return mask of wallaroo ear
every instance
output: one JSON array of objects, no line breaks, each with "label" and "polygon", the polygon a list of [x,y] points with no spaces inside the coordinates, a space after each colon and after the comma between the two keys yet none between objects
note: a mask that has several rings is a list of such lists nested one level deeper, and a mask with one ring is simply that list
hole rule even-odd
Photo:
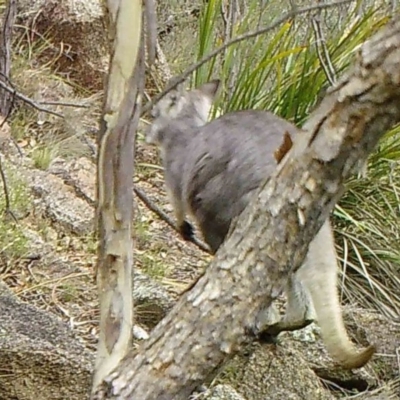
[{"label": "wallaroo ear", "polygon": [[[174,90],[180,93],[183,93],[185,89],[183,81],[176,86]],[[169,79],[166,85],[166,87],[170,87],[169,86],[177,81],[177,78],[175,77],[173,77]]]},{"label": "wallaroo ear", "polygon": [[182,83],[178,84],[175,89],[178,93],[182,94],[185,90],[184,83],[183,81]]},{"label": "wallaroo ear", "polygon": [[202,85],[197,89],[212,100],[216,95],[221,84],[221,82],[219,79],[215,79]]}]

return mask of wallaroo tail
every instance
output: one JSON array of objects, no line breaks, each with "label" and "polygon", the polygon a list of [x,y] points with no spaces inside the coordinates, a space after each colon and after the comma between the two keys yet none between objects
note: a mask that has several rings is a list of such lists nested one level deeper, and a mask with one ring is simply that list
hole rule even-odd
[{"label": "wallaroo tail", "polygon": [[319,323],[322,333],[322,338],[328,352],[335,362],[336,361],[342,367],[346,369],[353,369],[362,367],[369,361],[376,350],[375,346],[371,345],[361,350],[357,350],[353,343],[349,339],[342,320],[338,317],[336,321],[331,320],[335,317],[335,313],[330,318],[322,319]]},{"label": "wallaroo tail", "polygon": [[[209,122],[208,116],[220,84],[217,79],[190,91],[179,88],[170,92],[153,109],[154,120],[147,134],[147,142],[157,144],[161,149],[167,190],[182,235],[187,239],[193,230],[186,218],[187,214],[193,218],[210,248],[214,254],[226,238],[232,221],[242,212],[260,186],[275,170],[281,159],[296,141],[296,136],[302,134],[298,128],[289,122],[267,111],[255,110],[246,110],[231,112]],[[285,291],[288,299],[286,314],[282,320],[267,320],[265,332],[273,336],[282,331],[299,329],[316,319],[321,328],[323,339],[330,356],[345,368],[358,368],[367,363],[376,349],[372,345],[359,352],[348,337],[344,324],[337,289],[337,263],[332,231],[328,219],[310,244],[304,264],[290,277]],[[269,311],[267,315],[277,315]]]},{"label": "wallaroo tail", "polygon": [[[375,351],[375,346],[369,346],[363,350],[358,350],[349,338],[345,328],[341,309],[337,287],[337,267],[335,246],[333,234],[330,224],[327,222],[322,227],[320,231],[315,238],[310,244],[307,256],[304,264],[298,272],[299,279],[305,284],[311,296],[315,311],[317,320],[321,330],[323,340],[328,352],[334,360],[344,368],[348,369],[359,368],[363,366],[368,362]],[[318,266],[314,263],[318,260]]]}]

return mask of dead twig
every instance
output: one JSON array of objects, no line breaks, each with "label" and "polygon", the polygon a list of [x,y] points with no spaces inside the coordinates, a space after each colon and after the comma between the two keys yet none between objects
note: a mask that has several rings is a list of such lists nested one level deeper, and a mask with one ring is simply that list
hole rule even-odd
[{"label": "dead twig", "polygon": [[154,97],[154,99],[146,104],[142,109],[141,116],[147,113],[153,106],[157,102],[178,85],[183,82],[195,71],[204,64],[219,54],[225,51],[229,47],[240,42],[256,37],[269,32],[284,23],[299,15],[309,13],[316,10],[326,9],[353,2],[355,0],[340,0],[335,2],[323,3],[302,8],[298,8],[297,6],[292,6],[291,10],[287,12],[273,23],[266,27],[261,28],[236,37],[228,41],[219,47],[212,51],[206,56],[197,62],[193,64],[180,75],[171,80],[164,91]]},{"label": "dead twig", "polygon": [[42,101],[37,104],[46,105],[58,105],[67,107],[82,108],[87,108],[91,107],[89,105],[73,103],[66,102],[50,101]]},{"label": "dead twig", "polygon": [[[179,230],[172,220],[164,211],[151,201],[143,190],[135,186],[134,191],[136,195],[146,206],[149,209],[156,214],[174,230],[179,233]],[[202,241],[195,237],[190,241],[194,244],[201,250],[210,254],[210,251],[207,246]]]},{"label": "dead twig", "polygon": [[6,177],[4,172],[3,167],[1,156],[0,157],[0,175],[2,180],[3,186],[3,190],[5,198],[5,214],[10,215],[13,219],[17,223],[17,219],[14,214],[11,210],[10,198],[8,188]]},{"label": "dead twig", "polygon": [[[16,16],[17,10],[17,5],[16,0],[8,0],[6,8],[3,18],[3,25],[2,30],[0,34],[0,72],[3,79],[7,81],[9,77],[11,64],[11,49],[13,28]],[[0,112],[3,116],[8,115],[11,107],[11,97],[9,93],[2,93],[0,99]]]},{"label": "dead twig", "polygon": [[311,20],[313,30],[315,37],[315,44],[317,55],[327,79],[332,86],[337,80],[335,70],[328,51],[326,44],[326,40],[323,31],[321,27],[321,8],[316,13]]},{"label": "dead twig", "polygon": [[36,102],[32,99],[24,95],[13,88],[9,86],[4,82],[0,80],[0,87],[10,93],[16,98],[31,106],[33,108],[39,111],[53,115],[64,119],[63,115],[59,113],[40,106],[40,104]]}]

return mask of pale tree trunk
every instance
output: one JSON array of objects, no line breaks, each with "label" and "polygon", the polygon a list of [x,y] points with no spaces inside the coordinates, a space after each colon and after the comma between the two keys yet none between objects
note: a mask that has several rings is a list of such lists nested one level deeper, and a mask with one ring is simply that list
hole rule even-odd
[{"label": "pale tree trunk", "polygon": [[206,271],[190,291],[186,292],[168,315],[153,331],[149,339],[136,351],[132,350],[113,373],[108,376],[96,394],[95,399],[186,400],[190,394],[228,355],[232,355],[246,339],[251,339],[250,329],[260,309],[270,304],[282,290],[289,273],[302,264],[309,244],[344,190],[344,183],[355,167],[367,157],[385,131],[400,119],[400,18],[377,34],[359,50],[354,67],[345,77],[341,78],[303,127],[307,132],[301,135],[272,178],[264,185],[259,194],[239,218],[235,228]]},{"label": "pale tree trunk", "polygon": [[101,380],[115,368],[131,346],[133,315],[131,270],[133,262],[132,229],[133,205],[133,186],[134,140],[137,124],[139,119],[141,96],[144,77],[143,43],[141,44],[142,0],[108,0],[109,29],[112,48],[109,72],[99,138],[98,173],[98,207],[97,212],[99,236],[99,246],[97,272],[97,278],[100,303],[100,333],[93,385],[93,391]]}]

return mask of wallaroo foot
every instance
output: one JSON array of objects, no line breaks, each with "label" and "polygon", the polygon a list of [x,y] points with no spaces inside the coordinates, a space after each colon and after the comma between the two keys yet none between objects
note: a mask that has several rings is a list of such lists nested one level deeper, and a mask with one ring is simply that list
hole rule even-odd
[{"label": "wallaroo foot", "polygon": [[179,231],[183,239],[187,241],[193,241],[194,237],[194,231],[193,227],[189,222],[185,221],[183,221],[183,222],[179,227]]},{"label": "wallaroo foot", "polygon": [[286,321],[281,321],[268,327],[259,333],[258,336],[259,340],[266,343],[276,343],[276,338],[281,332],[286,331],[294,331],[302,329],[314,322],[312,319],[306,319],[302,321],[296,321],[292,322]]}]

